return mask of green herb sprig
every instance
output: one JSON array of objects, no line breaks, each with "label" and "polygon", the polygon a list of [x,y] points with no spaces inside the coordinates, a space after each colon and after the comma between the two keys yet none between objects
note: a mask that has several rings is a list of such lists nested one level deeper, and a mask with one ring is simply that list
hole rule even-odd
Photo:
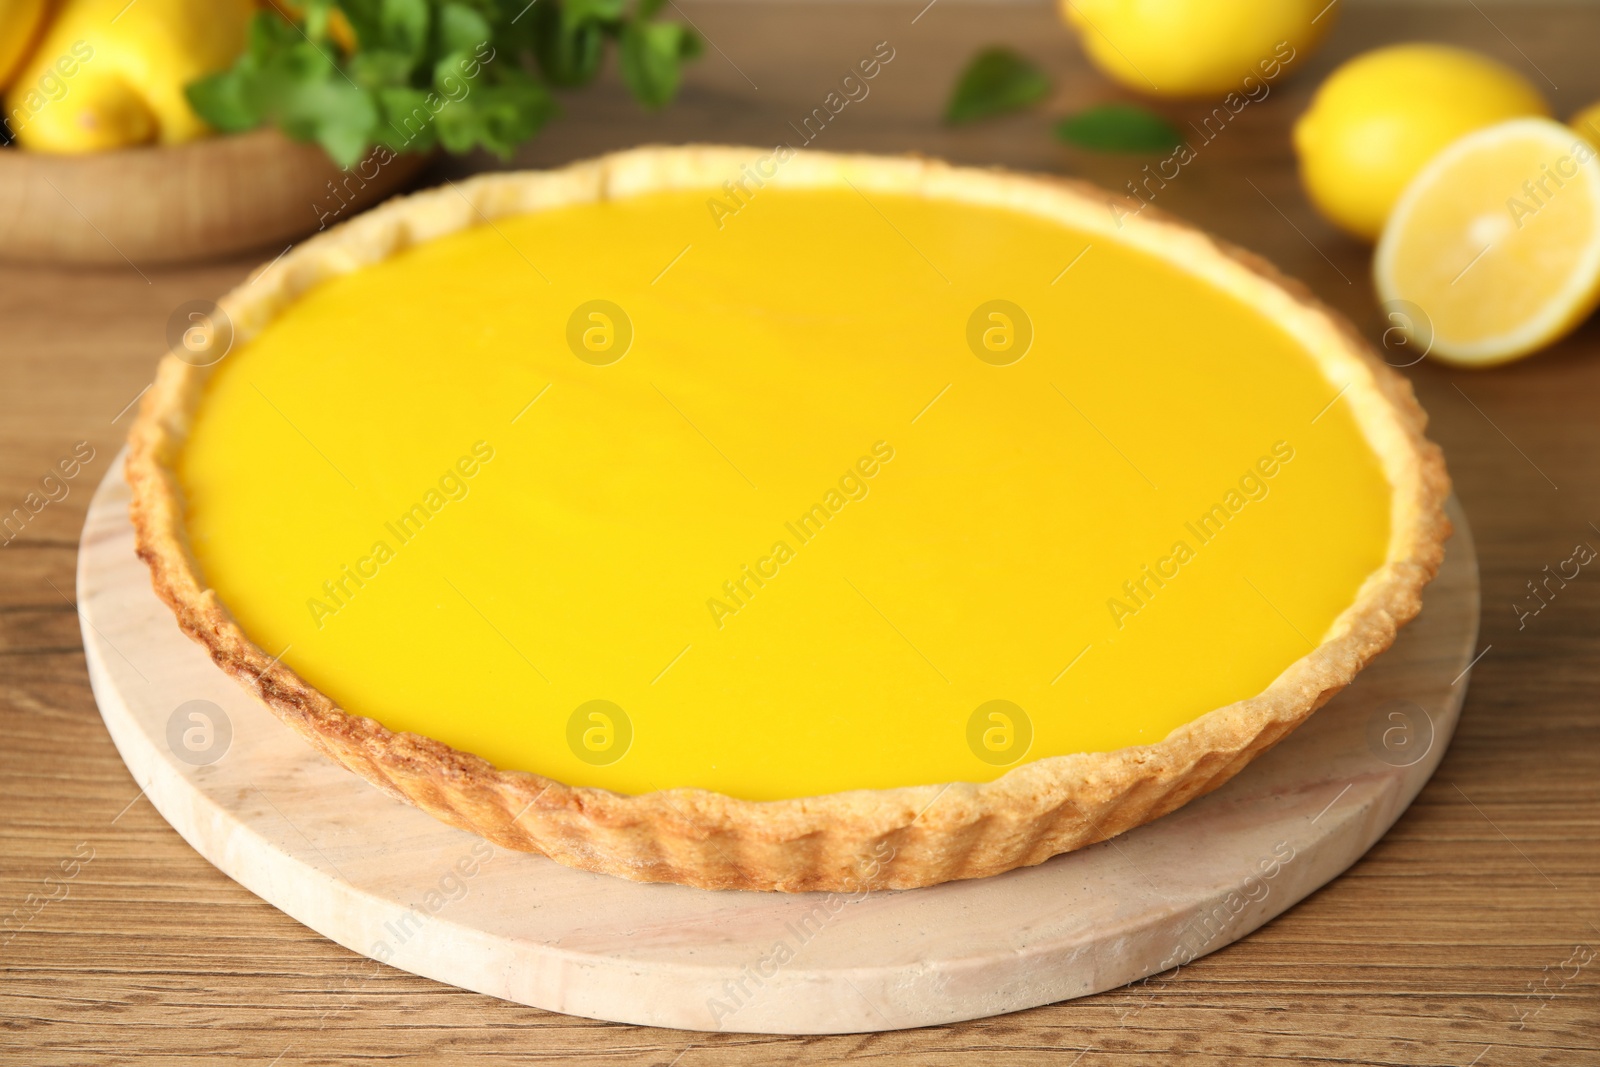
[{"label": "green herb sprig", "polygon": [[[1049,96],[1052,87],[1047,75],[1032,61],[1005,46],[991,46],[978,51],[960,74],[946,107],[945,122],[954,126],[1024,110]],[[1098,152],[1146,154],[1171,151],[1183,143],[1182,135],[1162,116],[1134,103],[1114,102],[1086,108],[1055,123],[1054,136],[1063,143]]]},{"label": "green herb sprig", "polygon": [[1086,109],[1060,121],[1055,128],[1056,137],[1063,142],[1096,151],[1131,153],[1154,153],[1171,151],[1183,143],[1182,135],[1163,117],[1143,107],[1129,103],[1108,103]]},{"label": "green herb sprig", "polygon": [[655,19],[666,0],[364,0],[307,0],[255,15],[247,49],[232,67],[190,84],[187,97],[199,115],[222,132],[240,132],[272,123],[297,140],[317,142],[342,166],[351,166],[378,145],[395,153],[442,148],[458,154],[480,146],[506,158],[558,112],[553,89],[582,86],[594,78],[609,44],[616,44],[622,78],[641,105],[654,110],[671,101],[680,86],[683,66],[701,52],[701,40],[688,26]]}]

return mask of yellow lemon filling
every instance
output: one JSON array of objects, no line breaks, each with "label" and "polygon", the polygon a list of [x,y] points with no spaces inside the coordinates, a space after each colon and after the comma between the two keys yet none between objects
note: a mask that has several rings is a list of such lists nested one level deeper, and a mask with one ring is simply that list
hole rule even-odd
[{"label": "yellow lemon filling", "polygon": [[520,769],[625,792],[698,786],[753,800],[993,777],[1028,759],[1154,742],[1205,712],[1254,695],[1316,644],[1386,556],[1391,488],[1345,403],[1300,344],[1259,311],[1146,254],[1018,212],[896,195],[774,187],[708,222],[708,191],[659,193],[508,218],[428,243],[313,289],[217,366],[179,464],[193,546],[205,576],[250,637],[348,710]]}]

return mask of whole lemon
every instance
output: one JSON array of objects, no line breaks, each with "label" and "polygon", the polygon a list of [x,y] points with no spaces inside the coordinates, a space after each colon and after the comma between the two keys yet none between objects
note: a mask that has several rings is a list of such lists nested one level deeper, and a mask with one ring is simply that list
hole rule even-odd
[{"label": "whole lemon", "polygon": [[1420,43],[1384,47],[1362,54],[1341,65],[1319,87],[1307,112],[1295,124],[1293,135],[1302,181],[1313,204],[1329,221],[1361,239],[1375,240],[1405,186],[1439,150],[1468,132],[1514,118],[1550,114],[1544,98],[1529,81],[1505,65],[1476,53],[1443,45]]},{"label": "whole lemon", "polygon": [[1246,77],[1272,82],[1290,63],[1301,63],[1333,22],[1338,8],[1324,0],[1057,0],[1062,17],[1076,31],[1089,58],[1109,77],[1138,92],[1166,96],[1191,96],[1253,90]]},{"label": "whole lemon", "polygon": [[1568,124],[1593,144],[1600,146],[1600,101],[1581,110],[1572,117]]},{"label": "whole lemon", "polygon": [[9,83],[17,67],[32,48],[49,12],[46,0],[0,0],[0,90]]},{"label": "whole lemon", "polygon": [[56,17],[6,90],[5,111],[18,144],[27,149],[61,153],[82,153],[149,143],[176,144],[206,135],[210,130],[191,109],[183,90],[189,81],[230,65],[245,49],[255,0],[59,0],[52,6]]}]

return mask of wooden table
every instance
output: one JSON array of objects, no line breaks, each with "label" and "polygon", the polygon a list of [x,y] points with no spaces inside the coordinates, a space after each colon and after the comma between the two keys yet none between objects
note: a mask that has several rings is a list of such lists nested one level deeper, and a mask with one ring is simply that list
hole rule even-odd
[{"label": "wooden table", "polygon": [[[1349,873],[1246,940],[1146,986],[985,1021],[909,1032],[805,1039],[678,1033],[591,1022],[495,1001],[378,966],[315,935],[246,892],[196,856],[140,797],[95,713],[72,602],[76,541],[89,494],[115,452],[178,304],[220,294],[263,257],[176,270],[0,268],[0,510],[9,511],[81,440],[95,456],[0,556],[0,908],[33,916],[0,953],[0,1061],[23,1063],[197,1062],[223,1054],[266,1065],[391,1060],[638,1064],[829,1063],[857,1056],[885,1063],[1146,1064],[1183,1054],[1191,1064],[1341,1063],[1454,1065],[1600,1063],[1600,959],[1600,887],[1599,577],[1585,572],[1521,627],[1512,604],[1581,540],[1600,546],[1600,322],[1536,359],[1489,373],[1462,373],[1425,363],[1410,369],[1477,535],[1484,590],[1483,645],[1459,733],[1438,775],[1388,837]],[[683,9],[713,43],[674,109],[643,117],[614,80],[569,101],[566,115],[517,161],[539,166],[651,140],[774,143],[879,41],[890,41],[896,58],[817,140],[818,148],[900,150],[1084,176],[1120,188],[1143,160],[1072,153],[1049,140],[1049,117],[1116,94],[1091,73],[1047,7],[958,3],[873,5],[683,3]],[[1377,339],[1383,325],[1368,286],[1367,252],[1313,216],[1297,186],[1286,131],[1322,74],[1339,59],[1383,41],[1428,38],[1461,42],[1506,59],[1547,91],[1562,116],[1600,97],[1600,7],[1479,4],[1353,7],[1306,69],[1243,114],[1160,194],[1160,205],[1272,258]],[[1056,73],[1056,97],[1039,112],[953,133],[936,122],[953,72],[974,46],[1011,41]],[[1205,108],[1169,108],[1180,121]]]}]

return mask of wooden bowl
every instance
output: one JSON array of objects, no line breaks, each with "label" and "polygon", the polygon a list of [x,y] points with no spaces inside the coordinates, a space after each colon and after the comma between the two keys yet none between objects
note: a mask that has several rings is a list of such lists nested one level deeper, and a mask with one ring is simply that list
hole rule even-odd
[{"label": "wooden bowl", "polygon": [[143,147],[73,157],[0,148],[0,259],[90,265],[131,263],[137,267],[219,258],[252,250],[280,247],[390,195],[429,161],[427,155],[399,155],[380,167],[374,159],[343,171],[317,146],[294,142],[272,128],[167,147]]}]

